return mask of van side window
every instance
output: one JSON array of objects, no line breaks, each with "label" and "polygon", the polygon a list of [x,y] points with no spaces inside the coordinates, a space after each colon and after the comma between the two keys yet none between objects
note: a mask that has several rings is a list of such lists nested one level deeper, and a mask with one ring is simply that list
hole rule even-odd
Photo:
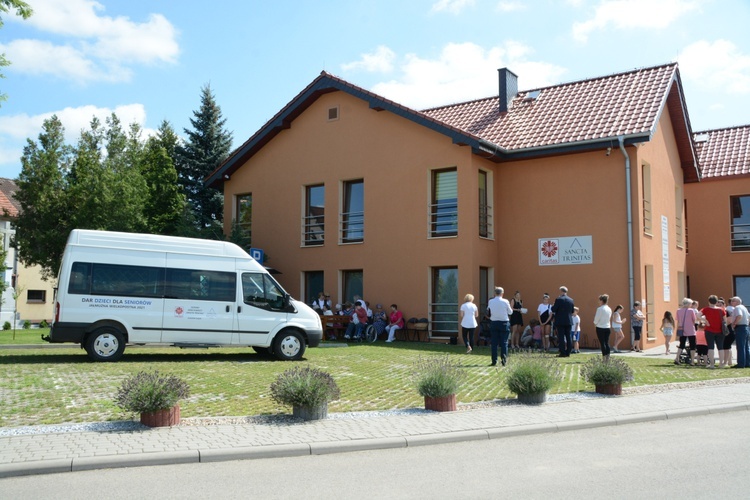
[{"label": "van side window", "polygon": [[74,294],[107,295],[162,298],[163,294],[163,280],[164,272],[163,268],[105,264],[95,264],[83,262],[76,262],[72,264],[69,282],[68,293]]},{"label": "van side window", "polygon": [[167,285],[166,298],[231,302],[236,301],[236,273],[228,272],[168,268],[166,281]]},{"label": "van side window", "polygon": [[262,273],[243,273],[242,277],[243,299],[246,304],[264,309],[277,310],[283,310],[285,293],[268,274]]},{"label": "van side window", "polygon": [[72,266],[69,280],[68,293],[73,294],[89,294],[90,292],[91,269],[92,265],[91,263],[75,262]]}]

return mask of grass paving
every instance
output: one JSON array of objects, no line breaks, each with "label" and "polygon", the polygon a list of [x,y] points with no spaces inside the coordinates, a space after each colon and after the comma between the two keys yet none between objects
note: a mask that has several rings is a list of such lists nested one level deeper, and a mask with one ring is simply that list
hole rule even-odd
[{"label": "grass paving", "polygon": [[[295,363],[275,361],[244,348],[196,349],[129,347],[121,360],[114,363],[92,363],[80,347],[71,345],[70,349],[48,349],[0,350],[0,427],[29,425],[91,422],[135,418],[115,406],[113,399],[121,380],[137,372],[157,370],[184,378],[190,384],[191,396],[180,403],[183,417],[236,416],[291,413],[291,409],[277,404],[270,398],[269,387],[279,373],[293,367]],[[328,405],[331,412],[363,411],[421,407],[423,403],[412,383],[413,362],[420,356],[450,355],[466,370],[467,376],[457,397],[460,404],[513,397],[504,385],[504,369],[489,366],[489,348],[478,347],[468,356],[460,346],[398,342],[394,344],[381,343],[307,349],[303,362],[332,374],[341,390],[341,399]],[[625,387],[732,378],[744,375],[746,370],[709,370],[676,366],[668,359],[628,357],[627,361],[635,371],[635,380]],[[560,360],[562,377],[550,393],[564,393],[594,390],[581,377],[582,365],[594,353],[577,355]],[[40,330],[32,330],[37,337]]]}]

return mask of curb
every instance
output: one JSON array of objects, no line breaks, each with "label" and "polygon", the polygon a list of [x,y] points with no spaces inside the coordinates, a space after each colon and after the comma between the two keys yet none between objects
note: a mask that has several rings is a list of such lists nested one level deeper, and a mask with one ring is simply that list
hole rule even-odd
[{"label": "curb", "polygon": [[578,420],[560,423],[548,423],[418,435],[388,438],[372,438],[344,441],[317,442],[304,444],[290,444],[235,448],[142,453],[23,462],[0,464],[0,478],[112,468],[198,463],[277,458],[389,449],[503,438],[528,435],[547,434],[600,427],[614,426],[740,411],[750,411],[750,402],[669,410],[665,411]]}]

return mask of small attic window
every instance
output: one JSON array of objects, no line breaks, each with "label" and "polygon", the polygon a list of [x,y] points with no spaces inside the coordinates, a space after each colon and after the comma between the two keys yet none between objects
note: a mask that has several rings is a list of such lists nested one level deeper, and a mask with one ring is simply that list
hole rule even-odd
[{"label": "small attic window", "polygon": [[694,141],[697,143],[708,142],[709,138],[709,134],[707,133],[700,133],[695,135]]},{"label": "small attic window", "polygon": [[339,108],[340,107],[336,106],[328,109],[328,121],[334,121],[339,119]]},{"label": "small attic window", "polygon": [[527,102],[536,100],[539,96],[541,92],[541,90],[535,90],[533,91],[527,92],[526,96],[523,99],[524,102]]}]

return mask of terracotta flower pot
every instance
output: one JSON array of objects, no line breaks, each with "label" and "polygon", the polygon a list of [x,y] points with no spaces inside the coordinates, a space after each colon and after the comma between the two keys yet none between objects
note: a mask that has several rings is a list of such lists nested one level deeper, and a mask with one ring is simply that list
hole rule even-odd
[{"label": "terracotta flower pot", "polygon": [[327,412],[328,408],[327,403],[323,403],[322,405],[315,407],[298,406],[296,405],[293,406],[293,416],[298,417],[305,421],[327,419]]},{"label": "terracotta flower pot", "polygon": [[596,384],[595,387],[595,392],[598,393],[608,395],[621,395],[622,391],[622,384]]},{"label": "terracotta flower pot", "polygon": [[441,397],[435,397],[425,396],[425,409],[435,411],[456,411],[456,394],[452,394],[447,396]]},{"label": "terracotta flower pot", "polygon": [[545,403],[547,394],[545,391],[540,393],[532,393],[518,394],[517,398],[520,403],[527,404],[540,404]]},{"label": "terracotta flower pot", "polygon": [[180,412],[180,405],[176,405],[172,408],[149,413],[141,413],[140,418],[140,422],[144,425],[151,427],[174,426],[178,425],[181,419]]}]

